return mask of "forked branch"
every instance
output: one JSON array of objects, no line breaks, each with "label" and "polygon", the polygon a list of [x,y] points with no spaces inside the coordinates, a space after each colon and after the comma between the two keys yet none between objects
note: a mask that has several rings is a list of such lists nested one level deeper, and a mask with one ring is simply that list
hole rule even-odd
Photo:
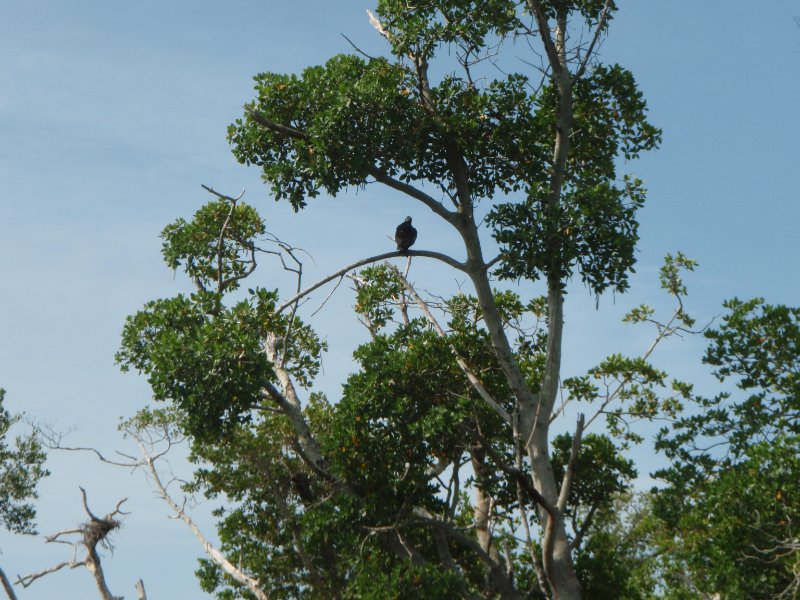
[{"label": "forked branch", "polygon": [[[122,597],[114,596],[108,588],[100,557],[97,550],[97,545],[112,548],[107,536],[120,527],[118,516],[126,514],[120,509],[126,499],[120,500],[112,511],[103,517],[96,517],[89,508],[85,490],[81,487],[82,504],[89,520],[74,528],[62,530],[46,538],[46,543],[62,543],[72,546],[76,554],[81,546],[85,551],[85,556],[80,560],[74,558],[24,576],[19,576],[16,582],[26,588],[38,579],[67,567],[74,569],[82,566],[87,568],[93,576],[102,600],[122,600]],[[78,539],[69,539],[75,535]]]}]

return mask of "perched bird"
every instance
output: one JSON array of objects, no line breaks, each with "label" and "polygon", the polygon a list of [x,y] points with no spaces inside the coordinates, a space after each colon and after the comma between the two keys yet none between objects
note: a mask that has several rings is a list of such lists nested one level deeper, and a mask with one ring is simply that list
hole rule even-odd
[{"label": "perched bird", "polygon": [[405,252],[413,245],[417,237],[417,230],[412,225],[412,218],[409,216],[396,228],[395,239],[398,251]]}]

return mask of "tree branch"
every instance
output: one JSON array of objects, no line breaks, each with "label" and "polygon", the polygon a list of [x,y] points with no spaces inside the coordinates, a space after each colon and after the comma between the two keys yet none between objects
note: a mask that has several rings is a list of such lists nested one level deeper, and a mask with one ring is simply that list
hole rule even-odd
[{"label": "tree branch", "polygon": [[528,5],[536,20],[540,36],[549,62],[554,74],[559,75],[562,73],[562,67],[558,52],[550,32],[549,24],[542,8],[540,0],[528,0]]},{"label": "tree branch", "polygon": [[581,62],[572,79],[574,83],[582,76],[586,69],[595,47],[604,28],[610,7],[611,0],[606,0],[597,25],[596,31],[583,59]]},{"label": "tree branch", "polygon": [[574,469],[581,443],[585,419],[583,413],[579,415],[571,449],[569,461],[562,481],[559,497],[557,503],[557,507],[563,515],[570,492],[574,473]]},{"label": "tree branch", "polygon": [[[85,489],[80,487],[84,510],[91,519],[76,528],[59,531],[45,539],[47,543],[64,543],[72,546],[77,550],[77,546],[83,546],[86,551],[86,555],[83,560],[64,561],[43,570],[24,576],[18,576],[17,582],[26,588],[39,578],[67,567],[73,569],[84,565],[93,576],[101,598],[105,600],[122,600],[122,597],[114,596],[108,588],[101,562],[97,549],[98,544],[110,547],[107,539],[109,534],[120,527],[120,523],[115,517],[122,514],[121,506],[126,500],[120,500],[113,511],[101,518],[94,515],[88,505]],[[64,535],[80,535],[79,541],[68,541],[59,539]]]},{"label": "tree branch", "polygon": [[422,250],[408,250],[403,252],[399,251],[395,251],[382,254],[363,259],[349,265],[322,279],[291,298],[285,301],[277,307],[276,312],[281,312],[299,300],[327,283],[343,276],[348,272],[364,265],[395,257],[418,256],[432,258],[440,261],[462,271],[466,270],[466,265],[455,260],[447,255],[437,252]]},{"label": "tree branch", "polygon": [[374,166],[367,167],[368,174],[373,177],[376,181],[420,201],[436,214],[444,219],[452,225],[455,225],[457,217],[456,213],[448,210],[438,201],[429,195],[417,188],[409,184],[394,178],[378,168]]},{"label": "tree branch", "polygon": [[0,581],[7,595],[9,600],[18,600],[18,599],[12,587],[11,583],[2,569],[0,567]]},{"label": "tree branch", "polygon": [[132,436],[136,439],[148,470],[161,498],[168,504],[173,511],[189,528],[201,544],[207,555],[227,574],[234,580],[248,588],[258,600],[267,600],[269,596],[260,588],[260,583],[256,578],[250,577],[230,562],[203,534],[188,514],[171,497],[162,481],[156,468],[153,459],[149,454],[141,437],[133,431]]}]

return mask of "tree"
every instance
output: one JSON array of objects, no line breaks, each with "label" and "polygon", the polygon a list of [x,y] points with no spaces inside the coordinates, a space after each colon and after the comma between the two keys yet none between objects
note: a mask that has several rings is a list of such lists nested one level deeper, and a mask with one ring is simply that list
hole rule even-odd
[{"label": "tree", "polygon": [[[35,515],[35,508],[31,501],[37,497],[36,486],[39,480],[48,474],[44,467],[45,455],[37,438],[33,435],[16,437],[13,448],[8,446],[6,439],[12,426],[19,421],[20,416],[9,414],[3,405],[6,390],[0,389],[0,523],[7,530],[14,533],[29,534],[35,533],[34,521]],[[4,572],[0,568],[0,581],[10,599],[15,597],[11,585]]]},{"label": "tree", "polygon": [[[403,255],[440,260],[467,276],[475,293],[425,300],[397,267],[377,266],[352,274],[357,291],[356,310],[373,338],[355,352],[356,367],[336,403],[311,392],[304,403],[297,388],[312,389],[324,344],[299,314],[298,301],[318,285],[301,290],[302,265],[295,248],[270,234],[254,208],[221,193],[189,222],[180,220],[164,230],[164,256],[170,266],[184,269],[196,285],[196,294],[151,302],[127,321],[118,358],[123,367],[147,373],[156,400],[172,403],[177,424],[192,440],[195,459],[202,464],[194,488],[233,499],[234,507],[220,517],[223,548],[278,597],[312,594],[321,597],[550,597],[566,600],[581,597],[567,515],[578,525],[594,518],[569,503],[587,493],[601,507],[609,492],[577,478],[585,421],[580,417],[557,479],[551,454],[550,430],[560,385],[564,294],[567,282],[577,275],[594,293],[627,290],[637,239],[636,212],[645,200],[641,181],[617,172],[618,158],[632,159],[659,144],[660,132],[646,120],[646,105],[629,70],[599,63],[595,51],[617,8],[611,0],[457,2],[443,0],[412,8],[403,2],[383,0],[371,20],[388,44],[390,57],[340,55],[299,75],[264,73],[256,76],[257,97],[228,132],[237,159],[260,167],[275,196],[299,210],[323,192],[336,197],[352,186],[381,183],[421,203],[454,229],[463,241],[464,260],[425,250],[407,250]],[[658,402],[651,388],[663,385],[665,376],[645,361],[616,355],[601,363],[590,375],[619,382],[607,395],[585,378],[573,378],[564,389],[576,401],[595,402],[610,418],[610,433],[626,439],[625,418],[650,418],[673,405]],[[263,253],[277,255],[298,278],[297,293],[285,300],[272,288],[237,289]],[[226,597],[250,594],[207,562],[199,573],[205,585]],[[520,42],[541,47],[541,67],[505,74]],[[586,440],[623,480],[627,470],[610,441]],[[542,282],[544,296],[528,299],[498,287],[500,280]],[[350,264],[326,282],[399,253],[392,252]],[[498,257],[485,257],[481,239],[490,235],[501,246]],[[480,203],[488,204],[485,228],[475,213]],[[616,400],[623,408],[606,410]]]},{"label": "tree", "polygon": [[766,304],[761,298],[745,301],[734,299],[724,303],[727,310],[720,327],[705,333],[711,342],[703,361],[714,367],[719,382],[734,382],[740,393],[723,392],[711,398],[694,396],[696,412],[678,420],[672,430],[662,430],[657,444],[671,460],[671,466],[660,473],[668,486],[657,494],[656,512],[663,520],[672,539],[679,566],[697,590],[708,594],[717,593],[727,598],[795,598],[800,591],[800,556],[795,525],[800,517],[800,385],[800,309]]}]

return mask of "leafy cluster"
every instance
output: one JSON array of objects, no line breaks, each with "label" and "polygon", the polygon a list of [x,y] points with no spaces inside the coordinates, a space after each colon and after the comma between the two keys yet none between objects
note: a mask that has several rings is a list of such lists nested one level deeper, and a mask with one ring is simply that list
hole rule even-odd
[{"label": "leafy cluster", "polygon": [[162,233],[163,243],[162,251],[164,259],[168,266],[175,270],[181,266],[201,290],[211,287],[221,288],[230,286],[237,287],[238,281],[254,268],[253,241],[256,236],[265,233],[265,226],[255,209],[245,204],[237,205],[221,199],[205,205],[197,211],[190,223],[181,218],[164,228]]},{"label": "leafy cluster", "polygon": [[38,439],[34,435],[16,437],[13,448],[7,445],[6,438],[12,426],[19,421],[19,415],[10,415],[3,406],[6,391],[0,388],[0,525],[14,533],[34,533],[35,506],[30,502],[37,497],[36,486],[39,480],[48,474],[44,467],[45,455]]}]

